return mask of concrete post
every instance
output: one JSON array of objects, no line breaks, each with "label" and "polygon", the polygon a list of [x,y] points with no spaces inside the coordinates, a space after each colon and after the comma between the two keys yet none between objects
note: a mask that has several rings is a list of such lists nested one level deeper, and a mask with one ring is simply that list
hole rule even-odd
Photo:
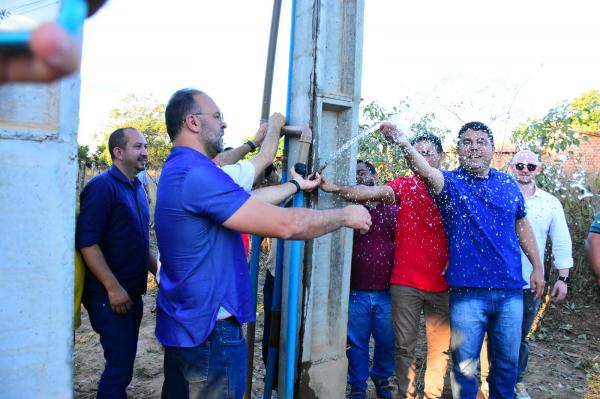
[{"label": "concrete post", "polygon": [[6,398],[71,398],[73,394],[73,299],[74,237],[77,164],[77,136],[80,84],[78,75],[50,85],[0,85],[0,344],[0,374],[2,378],[1,397]]},{"label": "concrete post", "polygon": [[[322,165],[344,143],[358,134],[358,125],[362,64],[362,45],[364,0],[297,0],[295,17],[296,31],[295,35],[291,114],[287,123],[295,125],[309,125],[313,131],[312,169]],[[302,273],[303,287],[298,311],[302,320],[298,333],[296,396],[303,398],[339,398],[345,395],[347,360],[345,356],[350,267],[352,243],[352,230],[342,229],[306,243]],[[337,182],[352,185],[355,181],[356,145],[327,166],[326,173]],[[309,206],[324,209],[345,205],[330,195],[315,192],[309,200]],[[286,340],[294,334],[285,330],[287,316],[284,312],[282,319],[281,348],[285,347]],[[290,166],[296,162],[299,143],[292,141],[290,148]],[[286,259],[283,287],[288,287],[289,259]],[[292,354],[281,352],[280,365]],[[284,290],[282,309],[286,309],[286,295]],[[280,371],[279,382],[285,378]]]}]

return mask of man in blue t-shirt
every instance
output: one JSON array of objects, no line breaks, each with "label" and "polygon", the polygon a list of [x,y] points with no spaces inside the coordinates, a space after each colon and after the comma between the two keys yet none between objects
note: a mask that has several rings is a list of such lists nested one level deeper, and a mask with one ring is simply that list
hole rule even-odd
[{"label": "man in blue t-shirt", "polygon": [[97,398],[126,398],[126,389],[132,378],[143,305],[141,296],[146,292],[148,270],[156,273],[156,262],[149,249],[149,207],[143,187],[136,174],[144,169],[147,161],[147,144],[142,134],[134,128],[122,128],[112,132],[107,144],[114,165],[107,171],[89,181],[82,191],[80,197],[80,211],[77,223],[76,244],[87,266],[82,301],[88,312],[92,327],[99,334],[106,361],[105,368],[98,384]]},{"label": "man in blue t-shirt", "polygon": [[[345,226],[367,232],[371,223],[368,211],[362,206],[352,205],[342,209],[316,210],[297,208],[288,209],[276,207],[251,196],[211,161],[223,148],[223,137],[226,126],[219,108],[209,96],[196,89],[182,89],[173,94],[165,110],[166,127],[174,147],[165,163],[158,186],[155,216],[156,235],[162,261],[161,278],[157,303],[156,335],[165,350],[162,398],[241,398],[244,393],[246,350],[241,323],[255,321],[250,290],[248,269],[240,232],[287,239],[310,239]],[[283,126],[284,120],[281,116],[269,121],[279,129]],[[291,181],[285,185],[300,187],[300,183]]]},{"label": "man in blue t-shirt", "polygon": [[539,299],[544,289],[543,269],[532,228],[527,220],[523,196],[513,178],[490,167],[494,149],[492,132],[485,124],[478,122],[467,123],[459,130],[457,151],[460,167],[454,171],[441,171],[432,167],[411,145],[405,135],[389,122],[384,122],[380,128],[387,139],[401,147],[413,171],[425,182],[436,201],[441,212],[449,243],[449,261],[446,277],[450,288],[450,315],[452,334],[451,342],[453,363],[452,378],[453,397],[475,399],[478,391],[477,367],[484,334],[488,334],[489,342],[490,372],[489,376],[490,396],[497,398],[513,398],[517,376],[523,307],[522,288],[525,284],[521,270],[520,246],[533,265],[530,281],[531,290]]}]

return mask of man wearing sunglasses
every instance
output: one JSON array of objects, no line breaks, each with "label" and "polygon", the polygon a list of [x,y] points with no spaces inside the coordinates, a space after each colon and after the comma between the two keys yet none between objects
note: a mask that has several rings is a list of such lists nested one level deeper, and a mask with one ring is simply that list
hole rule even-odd
[{"label": "man wearing sunglasses", "polygon": [[544,289],[543,269],[532,228],[526,217],[525,202],[513,178],[490,167],[494,151],[492,131],[482,122],[469,122],[459,129],[457,150],[460,167],[453,171],[441,171],[431,166],[395,125],[385,121],[380,128],[386,139],[400,147],[414,173],[423,180],[439,207],[448,239],[449,259],[446,277],[450,290],[450,321],[452,333],[451,342],[453,364],[452,373],[453,398],[475,399],[478,391],[477,371],[484,334],[488,333],[491,359],[489,383],[491,396],[499,398],[513,398],[516,383],[523,308],[522,288],[526,284],[522,276],[520,246],[534,266],[529,280],[531,289],[539,299]]},{"label": "man wearing sunglasses", "polygon": [[[552,288],[551,294],[553,302],[562,302],[566,297],[570,270],[573,266],[572,249],[572,243],[562,205],[558,199],[537,186],[535,180],[541,171],[541,166],[538,156],[530,150],[523,150],[516,153],[510,164],[510,172],[514,177],[525,199],[527,216],[533,229],[541,259],[543,260],[547,237],[551,238],[554,265],[558,272],[559,276]],[[519,359],[517,383],[515,389],[515,399],[529,399],[524,380],[524,376],[528,360],[529,350],[528,335],[540,305],[540,300],[531,291],[528,283],[523,289],[523,318]],[[532,264],[521,250],[521,258],[523,278],[527,281],[533,269]]]}]

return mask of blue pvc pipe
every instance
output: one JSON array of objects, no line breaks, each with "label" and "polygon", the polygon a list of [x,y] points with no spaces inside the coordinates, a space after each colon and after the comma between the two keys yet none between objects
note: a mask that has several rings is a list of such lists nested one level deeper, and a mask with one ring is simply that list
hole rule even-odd
[{"label": "blue pvc pipe", "polygon": [[[296,334],[298,323],[298,300],[300,280],[300,272],[302,252],[302,241],[294,240],[291,243],[290,253],[288,303],[287,310],[287,331],[288,335],[286,343],[287,363],[286,361],[285,398],[293,398],[295,376],[297,335]],[[294,196],[293,203],[294,207],[304,207],[304,193],[300,192]]]},{"label": "blue pvc pipe", "polygon": [[[300,259],[301,259],[301,241],[294,240],[291,244],[290,255],[290,266],[287,315],[287,330],[286,350],[284,398],[289,399],[293,399],[294,395],[295,370],[296,362],[296,343],[298,295]],[[286,116],[289,121],[291,110],[292,88],[293,66],[295,27],[295,20],[296,0],[292,0],[291,13],[290,42],[286,107]],[[304,207],[304,195],[301,191],[294,196],[293,207]]]},{"label": "blue pvc pipe", "polygon": [[[271,316],[275,312],[281,312],[282,278],[284,244],[284,240],[278,240],[277,243],[275,277],[273,292],[273,297],[271,307]],[[271,399],[271,395],[276,372],[275,367],[279,353],[279,348],[270,346],[269,345],[267,357],[267,365],[264,388],[263,399]],[[271,317],[271,331],[280,331],[280,328],[274,329],[273,326],[275,321],[273,317]],[[272,339],[270,336],[269,341]]]}]

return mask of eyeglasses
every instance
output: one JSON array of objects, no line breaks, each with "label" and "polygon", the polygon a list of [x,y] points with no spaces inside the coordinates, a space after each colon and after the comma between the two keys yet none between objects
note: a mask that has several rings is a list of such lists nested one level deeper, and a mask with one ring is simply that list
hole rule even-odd
[{"label": "eyeglasses", "polygon": [[527,167],[527,170],[531,172],[535,171],[538,166],[537,164],[528,163],[528,164],[521,163],[517,163],[513,165],[515,166],[515,168],[520,171],[524,170],[525,167]]},{"label": "eyeglasses", "polygon": [[192,115],[200,116],[201,115],[209,115],[218,120],[222,122],[224,122],[224,114],[219,111],[218,111],[214,113],[201,113],[203,112],[192,113]]}]

